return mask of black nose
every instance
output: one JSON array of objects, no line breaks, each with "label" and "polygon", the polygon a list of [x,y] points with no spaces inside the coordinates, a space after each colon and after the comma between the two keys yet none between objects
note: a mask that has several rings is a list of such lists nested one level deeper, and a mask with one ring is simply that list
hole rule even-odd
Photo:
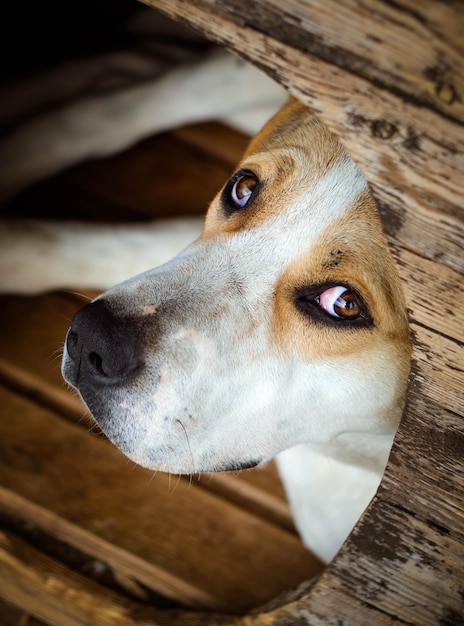
[{"label": "black nose", "polygon": [[103,300],[98,300],[83,307],[74,317],[66,341],[66,345],[69,361],[66,367],[65,375],[69,382],[76,387],[83,383],[96,385],[120,383],[133,374],[142,367],[143,363],[141,344],[137,336],[135,328],[131,328],[130,323],[126,320],[116,317]]}]

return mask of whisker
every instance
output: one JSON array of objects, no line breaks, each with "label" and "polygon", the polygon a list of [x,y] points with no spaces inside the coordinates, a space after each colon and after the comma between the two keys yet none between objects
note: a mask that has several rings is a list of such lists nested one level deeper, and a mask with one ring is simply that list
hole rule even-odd
[{"label": "whisker", "polygon": [[93,300],[93,298],[87,295],[76,291],[68,290],[63,290],[64,293],[71,295],[77,296],[80,298],[89,302]]},{"label": "whisker", "polygon": [[184,432],[186,439],[191,459],[192,463],[192,469],[191,473],[195,474],[196,473],[194,457],[191,448],[189,440],[187,431],[186,431],[185,427],[180,419],[175,420],[180,424]]},{"label": "whisker", "polygon": [[156,477],[158,473],[158,470],[154,470],[151,475],[148,482],[150,485]]},{"label": "whisker", "polygon": [[181,480],[181,475],[177,474],[177,480],[173,490],[172,490],[171,494],[174,494]]},{"label": "whisker", "polygon": [[49,367],[55,367],[55,368],[61,364],[62,356],[63,358],[64,347],[64,343],[59,346],[61,347],[56,349],[49,355],[47,359],[47,363]]}]

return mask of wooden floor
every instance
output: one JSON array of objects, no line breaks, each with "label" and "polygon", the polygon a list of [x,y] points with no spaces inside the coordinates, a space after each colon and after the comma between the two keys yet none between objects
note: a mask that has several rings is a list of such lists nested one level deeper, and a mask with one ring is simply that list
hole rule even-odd
[{"label": "wooden floor", "polygon": [[[1,296],[0,303],[0,622],[2,626],[44,624],[100,624],[97,607],[86,605],[85,596],[68,604],[82,605],[78,623],[55,608],[54,601],[86,588],[123,606],[192,607],[237,614],[257,606],[319,572],[321,565],[303,548],[293,528],[289,510],[273,464],[262,470],[189,479],[143,470],[127,460],[94,429],[79,400],[67,390],[60,376],[61,348],[70,319],[89,294],[59,292],[33,297]],[[116,157],[84,164],[30,190],[8,206],[11,215],[116,220],[129,220],[203,213],[210,199],[228,177],[246,144],[246,138],[219,125],[207,123],[155,137]]]}]

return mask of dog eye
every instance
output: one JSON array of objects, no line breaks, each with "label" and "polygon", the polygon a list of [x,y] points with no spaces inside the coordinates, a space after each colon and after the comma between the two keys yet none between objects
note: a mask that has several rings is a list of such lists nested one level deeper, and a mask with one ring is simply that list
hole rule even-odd
[{"label": "dog eye", "polygon": [[233,203],[239,208],[243,208],[250,200],[257,182],[256,178],[250,171],[234,177],[235,181],[232,186],[230,193],[230,197]]},{"label": "dog eye", "polygon": [[361,304],[358,300],[357,296],[350,290],[346,287],[338,285],[325,290],[319,295],[315,299],[316,304],[327,313],[333,317],[341,319],[353,319],[357,317],[361,314]]},{"label": "dog eye", "polygon": [[250,203],[257,188],[258,180],[256,176],[251,171],[245,170],[241,170],[231,179],[226,187],[223,197],[223,203],[228,214],[230,214],[245,207]]},{"label": "dog eye", "polygon": [[343,285],[334,285],[320,286],[314,285],[298,288],[295,293],[295,304],[299,311],[304,314],[327,324],[336,325],[373,326],[373,320],[367,306],[361,297],[355,290]]}]

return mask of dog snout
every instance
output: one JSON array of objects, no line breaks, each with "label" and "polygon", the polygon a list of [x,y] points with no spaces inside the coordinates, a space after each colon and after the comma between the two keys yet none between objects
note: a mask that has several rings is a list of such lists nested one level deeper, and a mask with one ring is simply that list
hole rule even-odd
[{"label": "dog snout", "polygon": [[107,306],[103,300],[97,300],[82,308],[74,317],[66,339],[66,351],[67,357],[63,372],[67,381],[77,388],[84,384],[92,387],[111,384],[120,384],[136,374],[143,366],[143,355],[141,345],[135,330],[124,320],[117,318]]}]

